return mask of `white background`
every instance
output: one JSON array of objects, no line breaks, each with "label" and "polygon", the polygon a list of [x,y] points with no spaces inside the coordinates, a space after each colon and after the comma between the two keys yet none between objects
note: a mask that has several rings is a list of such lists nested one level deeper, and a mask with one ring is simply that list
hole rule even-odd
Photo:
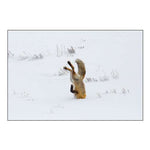
[{"label": "white background", "polygon": [[[64,149],[66,150],[93,149],[100,150],[98,149],[108,150],[112,149],[119,150],[134,149],[138,150],[142,149],[146,150],[150,149],[149,139],[150,131],[150,120],[149,113],[150,115],[149,86],[149,80],[150,74],[148,70],[149,66],[149,48],[149,36],[150,32],[149,13],[150,13],[148,1],[144,0],[139,1],[131,0],[122,1],[116,0],[113,1],[109,0],[101,1],[99,0],[87,1],[75,0],[77,1],[65,0],[56,0],[52,2],[49,0],[37,1],[29,0],[23,1],[15,0],[11,1],[7,0],[1,0],[0,5],[0,65],[1,70],[0,77],[0,128],[0,149],[31,150],[35,149],[37,150],[41,149],[48,150],[60,150]],[[7,121],[7,51],[7,29],[144,29],[144,107],[144,121],[87,121],[45,121],[38,122],[36,121]]]},{"label": "white background", "polygon": [[[79,120],[141,120],[142,118],[142,31],[100,31],[23,31],[9,31],[8,36],[8,52],[14,53],[14,56],[9,55],[8,62],[8,116],[9,120]],[[86,100],[75,100],[73,95],[66,89],[70,89],[70,80],[69,82],[70,74],[65,71],[65,74],[62,74],[65,70],[61,70],[64,65],[69,66],[65,63],[69,60],[73,63],[76,71],[77,69],[73,61],[77,58],[81,58],[84,62],[87,70],[84,82],[86,89]],[[75,49],[76,53],[72,56],[68,55],[67,51],[64,47],[69,47],[70,43]],[[38,56],[40,52],[44,59],[33,59],[32,56]],[[86,80],[90,78],[96,78],[97,82],[91,81],[90,83]],[[83,45],[86,47],[81,50],[77,48]],[[112,71],[116,78],[112,77]],[[85,39],[84,41],[79,39]],[[67,54],[64,53],[65,50]],[[26,57],[26,59],[21,59]]]}]

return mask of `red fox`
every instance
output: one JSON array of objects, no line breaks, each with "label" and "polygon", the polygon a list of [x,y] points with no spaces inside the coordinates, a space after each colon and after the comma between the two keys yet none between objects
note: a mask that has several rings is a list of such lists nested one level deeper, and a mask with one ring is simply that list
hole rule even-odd
[{"label": "red fox", "polygon": [[77,63],[78,67],[78,72],[77,74],[74,70],[74,67],[69,60],[68,62],[67,62],[70,66],[72,69],[65,67],[63,68],[66,70],[70,71],[70,77],[71,81],[73,84],[73,85],[71,84],[70,92],[74,93],[76,98],[78,99],[82,99],[86,98],[86,95],[85,86],[83,82],[84,76],[85,78],[86,71],[85,66],[82,60],[78,59],[77,58],[75,62]]}]

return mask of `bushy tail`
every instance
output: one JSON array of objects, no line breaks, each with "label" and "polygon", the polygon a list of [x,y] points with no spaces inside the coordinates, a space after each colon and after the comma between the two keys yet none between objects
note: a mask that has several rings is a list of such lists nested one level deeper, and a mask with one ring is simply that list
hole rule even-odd
[{"label": "bushy tail", "polygon": [[86,72],[85,65],[83,61],[79,59],[76,59],[75,63],[76,62],[78,66],[78,74],[79,74],[81,79],[84,79]]}]

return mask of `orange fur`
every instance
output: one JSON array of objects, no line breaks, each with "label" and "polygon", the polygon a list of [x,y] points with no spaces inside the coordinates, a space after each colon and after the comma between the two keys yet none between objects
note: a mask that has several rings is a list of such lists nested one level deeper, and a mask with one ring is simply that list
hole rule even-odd
[{"label": "orange fur", "polygon": [[70,71],[70,77],[71,81],[73,84],[74,89],[72,88],[71,87],[71,92],[74,93],[76,98],[78,99],[82,99],[86,98],[86,94],[85,87],[83,80],[85,76],[86,70],[85,71],[85,66],[83,62],[81,60],[77,59],[76,62],[78,66],[78,72],[77,74],[74,70],[74,66],[68,61],[68,63],[72,69],[65,67],[63,68],[66,70]]}]

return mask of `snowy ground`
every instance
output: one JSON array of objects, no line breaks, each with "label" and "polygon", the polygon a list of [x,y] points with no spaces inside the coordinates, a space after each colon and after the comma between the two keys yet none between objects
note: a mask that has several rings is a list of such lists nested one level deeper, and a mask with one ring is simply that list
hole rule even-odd
[{"label": "snowy ground", "polygon": [[[73,31],[9,31],[8,36],[8,115],[8,119],[11,120],[142,120],[142,31],[88,31],[90,32]],[[77,67],[74,61],[77,58],[81,59],[85,62],[87,74],[84,80],[86,88],[87,99],[75,99],[72,93],[70,93],[70,74],[66,71],[63,70],[63,66],[67,66],[67,61],[70,60],[75,66],[77,71]],[[70,51],[72,46],[75,51]]]}]

